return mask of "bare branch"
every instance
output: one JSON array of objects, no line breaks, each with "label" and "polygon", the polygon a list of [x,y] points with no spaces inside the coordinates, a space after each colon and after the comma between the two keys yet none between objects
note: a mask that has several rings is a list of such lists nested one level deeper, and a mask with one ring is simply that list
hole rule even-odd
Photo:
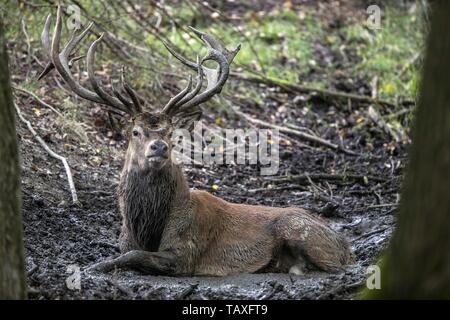
[{"label": "bare branch", "polygon": [[52,110],[52,111],[61,116],[62,116],[61,112],[59,112],[56,108],[51,105],[47,103],[41,99],[34,93],[21,87],[13,86],[12,86],[14,90],[20,91],[32,97],[41,105]]},{"label": "bare branch", "polygon": [[19,118],[22,122],[26,124],[29,130],[33,136],[41,145],[50,156],[59,160],[63,163],[67,177],[70,191],[72,196],[72,200],[73,204],[79,205],[78,197],[76,191],[75,185],[74,184],[72,175],[71,170],[66,158],[58,154],[51,150],[45,142],[37,133],[34,129],[29,121],[24,118],[19,107],[14,103],[15,108]]},{"label": "bare branch", "polygon": [[237,114],[243,117],[248,121],[261,126],[276,129],[280,131],[285,133],[294,135],[306,140],[311,141],[335,150],[341,151],[350,155],[357,155],[357,153],[347,149],[316,136],[303,132],[283,126],[273,124],[263,121],[259,119],[256,119],[234,107],[233,106],[233,111]]}]

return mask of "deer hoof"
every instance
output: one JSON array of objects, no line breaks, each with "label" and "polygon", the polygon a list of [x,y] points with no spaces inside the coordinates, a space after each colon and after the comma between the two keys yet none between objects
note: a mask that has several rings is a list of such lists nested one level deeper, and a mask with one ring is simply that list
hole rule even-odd
[{"label": "deer hoof", "polygon": [[302,265],[296,265],[292,266],[289,270],[289,274],[292,274],[298,276],[304,275],[304,269]]}]

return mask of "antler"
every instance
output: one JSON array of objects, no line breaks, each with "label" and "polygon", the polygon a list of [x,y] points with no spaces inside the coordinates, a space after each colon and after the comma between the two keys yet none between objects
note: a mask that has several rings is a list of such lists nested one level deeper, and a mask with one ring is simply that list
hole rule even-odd
[{"label": "antler", "polygon": [[96,48],[103,38],[103,34],[89,46],[87,57],[87,68],[89,80],[94,92],[80,85],[75,79],[70,70],[70,65],[75,61],[83,57],[81,56],[68,60],[75,48],[87,35],[93,24],[91,23],[77,36],[73,33],[69,41],[60,53],[60,45],[62,25],[62,8],[58,5],[56,23],[51,44],[49,38],[49,31],[51,23],[51,15],[48,16],[41,36],[42,45],[51,62],[49,62],[41,74],[38,79],[42,78],[54,68],[59,73],[66,83],[74,93],[83,98],[109,107],[108,110],[117,113],[120,111],[133,115],[142,112],[138,97],[132,88],[126,83],[123,69],[121,80],[122,88],[132,100],[130,101],[113,87],[113,92],[115,96],[108,94],[102,87],[98,79],[96,78],[94,69]]},{"label": "antler", "polygon": [[[122,91],[126,92],[128,97],[123,96],[111,83],[113,95],[104,90],[96,77],[94,68],[96,48],[103,38],[104,33],[90,45],[86,57],[88,76],[93,91],[80,85],[75,79],[70,70],[71,64],[85,56],[81,55],[68,60],[77,46],[88,34],[93,24],[92,22],[77,36],[73,33],[69,41],[60,53],[60,46],[62,23],[62,8],[58,5],[56,23],[51,44],[49,34],[51,23],[51,15],[48,16],[41,37],[42,45],[50,61],[37,79],[41,79],[55,68],[73,92],[84,99],[107,106],[109,111],[121,114],[123,112],[133,115],[143,112],[137,94],[125,80],[124,69],[122,69],[121,83]],[[193,32],[209,47],[207,54],[200,61],[198,56],[196,62],[189,60],[172,49],[168,44],[164,43],[169,52],[184,64],[197,71],[196,85],[192,90],[192,77],[189,77],[187,87],[170,99],[161,112],[170,116],[177,115],[187,115],[200,112],[196,107],[212,98],[215,94],[220,93],[229,75],[229,67],[240,48],[240,44],[232,51],[228,51],[216,38],[190,27]],[[208,59],[217,62],[218,66],[214,69],[208,68],[203,65]],[[200,93],[205,75],[207,80],[207,86],[204,92]]]},{"label": "antler", "polygon": [[[170,100],[163,109],[162,112],[171,115],[189,114],[196,110],[195,107],[209,100],[216,94],[220,93],[229,75],[229,67],[240,48],[240,43],[233,51],[229,51],[215,38],[191,27],[190,28],[208,47],[208,53],[199,61],[198,56],[196,63],[184,57],[171,48],[165,41],[164,45],[171,54],[185,65],[197,71],[197,82],[195,87],[191,92],[192,82],[192,78],[189,77],[187,86],[179,93]],[[202,65],[204,62],[210,60],[215,61],[218,65],[216,69],[208,68]],[[201,89],[204,75],[206,75],[207,81],[207,89],[203,92],[198,94]]]}]

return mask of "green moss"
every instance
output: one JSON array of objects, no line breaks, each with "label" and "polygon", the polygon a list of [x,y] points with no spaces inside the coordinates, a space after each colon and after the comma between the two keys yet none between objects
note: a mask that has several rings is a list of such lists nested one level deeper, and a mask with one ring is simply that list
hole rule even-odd
[{"label": "green moss", "polygon": [[417,53],[420,52],[423,40],[420,23],[414,14],[410,14],[387,8],[383,13],[381,23],[381,29],[372,31],[367,29],[363,24],[353,24],[343,29],[343,34],[347,43],[352,47],[356,49],[357,54],[361,61],[353,66],[352,71],[356,74],[361,74],[370,79],[377,75],[380,98],[387,99],[396,99],[400,97],[405,97],[409,99],[413,99],[417,88],[417,73],[415,68],[410,66],[412,60]]}]

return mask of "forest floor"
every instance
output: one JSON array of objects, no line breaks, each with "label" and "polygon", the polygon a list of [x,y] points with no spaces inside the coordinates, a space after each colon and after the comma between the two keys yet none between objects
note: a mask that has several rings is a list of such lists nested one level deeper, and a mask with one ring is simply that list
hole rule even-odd
[{"label": "forest floor", "polygon": [[[280,87],[247,82],[231,77],[230,87],[253,91],[252,97],[236,96],[232,103],[252,118],[319,136],[355,154],[350,154],[308,141],[289,133],[281,133],[280,148],[280,167],[276,176],[260,176],[260,167],[245,165],[185,166],[185,172],[191,188],[206,190],[231,202],[285,207],[296,206],[307,208],[321,216],[336,230],[346,235],[356,256],[355,263],[338,274],[311,272],[301,276],[282,274],[243,274],[219,278],[150,276],[131,271],[117,271],[110,274],[86,273],[84,268],[119,253],[117,243],[120,224],[116,200],[116,190],[127,141],[111,127],[105,114],[97,105],[86,104],[82,107],[50,78],[40,83],[36,93],[58,112],[44,107],[28,94],[15,90],[16,103],[24,115],[52,149],[67,158],[72,170],[81,206],[72,205],[65,172],[61,162],[51,158],[35,140],[25,125],[18,121],[17,127],[21,154],[23,198],[23,219],[25,231],[26,265],[30,298],[37,299],[351,299],[365,283],[367,268],[376,263],[393,232],[403,170],[407,161],[409,112],[413,105],[400,103],[395,106],[368,103],[352,99],[323,98],[313,92],[284,92]],[[337,90],[370,96],[374,91],[373,78],[345,74],[353,65],[360,62],[360,57],[350,49],[343,56],[331,42],[318,42],[313,46],[314,65],[340,64],[341,71],[326,76],[326,86]],[[205,124],[225,128],[251,128],[256,126],[231,109],[216,111],[207,107],[204,118]],[[27,49],[19,40],[10,41],[12,82],[18,84],[29,75],[21,66],[29,62],[25,56]],[[81,268],[81,290],[70,289],[65,282],[72,272],[71,265]],[[313,82],[318,76],[317,70],[302,76],[303,83]],[[326,24],[336,32],[345,27],[345,21],[331,26],[329,20]],[[389,121],[395,113],[396,123],[402,126],[395,131]],[[369,110],[375,110],[382,118],[375,118]],[[32,64],[36,74],[41,70],[38,64]],[[13,50],[22,47],[22,55]],[[305,1],[306,7],[315,5]]]}]

